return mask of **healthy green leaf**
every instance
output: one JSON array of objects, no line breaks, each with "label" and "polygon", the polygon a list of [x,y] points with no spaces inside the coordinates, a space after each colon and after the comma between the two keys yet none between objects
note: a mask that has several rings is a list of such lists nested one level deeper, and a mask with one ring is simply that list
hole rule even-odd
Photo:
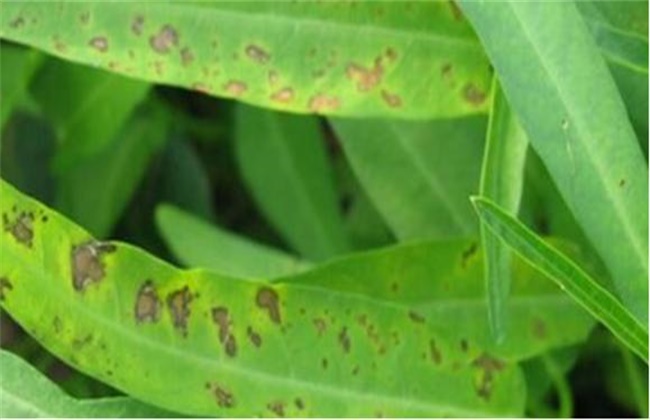
[{"label": "healthy green leaf", "polygon": [[53,163],[55,171],[60,174],[84,158],[95,155],[109,146],[136,106],[145,96],[150,87],[147,83],[138,82],[121,76],[82,66],[75,65],[56,59],[50,58],[43,64],[30,87],[31,93],[40,104],[46,117],[53,123],[58,135],[60,146]]},{"label": "healthy green leaf", "polygon": [[358,178],[380,213],[400,240],[428,238],[447,238],[475,236],[477,229],[476,218],[467,199],[478,187],[480,164],[485,128],[485,119],[480,116],[465,119],[407,123],[388,120],[370,120],[366,121],[335,119],[332,123],[344,148],[345,154]]},{"label": "healthy green leaf", "polygon": [[579,267],[557,250],[543,242],[539,237],[495,204],[487,199],[473,196],[472,200],[481,218],[499,238],[504,241],[517,253],[559,285],[568,294],[600,321],[616,336],[647,363],[648,359],[648,331],[619,301],[602,287]]},{"label": "healthy green leaf", "polygon": [[[496,78],[491,89],[493,97],[482,169],[480,187],[480,194],[493,200],[507,210],[514,213],[518,211],[521,198],[528,145],[528,140],[525,133],[512,113]],[[505,304],[509,294],[511,281],[510,262],[511,258],[510,251],[482,224],[481,229],[481,238],[485,255],[485,276],[488,304],[488,313],[491,332],[498,341],[504,338],[508,319]]]},{"label": "healthy green leaf", "polygon": [[294,273],[308,268],[309,264],[283,252],[222,229],[199,218],[172,206],[162,205],[156,209],[156,220],[158,228],[166,243],[178,260],[188,267],[209,269],[221,274],[238,277],[252,279],[272,278]]},{"label": "healthy green leaf", "polygon": [[255,200],[265,215],[293,248],[308,259],[321,260],[346,252],[349,248],[343,227],[333,183],[333,176],[317,118],[276,113],[243,105],[237,107],[236,152],[241,172]]},{"label": "healthy green leaf", "polygon": [[626,305],[639,320],[646,324],[648,315],[648,170],[614,82],[575,5],[571,2],[542,3],[506,1],[496,3],[461,1],[462,8],[475,27],[497,71],[505,93],[527,134],[533,147],[541,157],[578,222],[607,265],[619,294]]},{"label": "healthy green leaf", "polygon": [[[260,415],[343,416],[385,415],[432,416],[522,415],[524,392],[521,374],[515,362],[474,342],[482,334],[476,317],[459,312],[453,317],[434,316],[435,311],[460,303],[453,300],[420,309],[416,306],[302,284],[280,283],[265,285],[203,271],[180,271],[125,243],[95,242],[85,231],[1,181],[0,188],[4,229],[0,235],[0,252],[4,259],[0,275],[3,295],[2,306],[46,348],[74,366],[143,401],[187,414],[242,416]],[[584,338],[591,323],[582,310],[557,294],[541,299],[533,293],[521,309],[550,322],[524,325],[531,342],[541,340],[537,347]],[[436,251],[412,249],[413,254],[402,257],[409,265],[386,265],[382,271],[368,272],[361,264],[344,271],[357,277],[357,283],[386,284],[396,271],[401,277],[418,276],[440,290],[457,283],[432,275],[436,265],[410,264],[412,257]],[[383,259],[379,252],[369,265],[379,268]],[[319,277],[335,279],[328,270]],[[459,283],[459,295],[469,286]]]},{"label": "healthy green leaf", "polygon": [[176,414],[150,406],[128,397],[114,397],[91,400],[78,400],[69,396],[28,363],[19,357],[5,350],[0,350],[0,417],[5,418],[39,418],[43,417],[90,418],[102,417],[107,418],[130,418],[177,417]]},{"label": "healthy green leaf", "polygon": [[63,58],[154,82],[186,87],[219,96],[234,97],[247,102],[281,110],[342,115],[387,115],[412,118],[444,117],[484,112],[490,72],[484,55],[473,33],[453,3],[443,2],[376,3],[368,2],[196,2],[174,1],[165,3],[129,2],[60,3],[54,4],[9,2],[4,4],[0,24],[0,37],[33,46]]},{"label": "healthy green leaf", "polygon": [[144,175],[152,155],[161,148],[166,138],[168,124],[163,113],[153,98],[144,104],[124,125],[111,141],[95,154],[79,159],[57,177],[57,208],[62,212],[90,231],[97,237],[105,237],[109,234],[128,203],[133,193]]},{"label": "healthy green leaf", "polygon": [[32,77],[42,63],[44,55],[37,51],[4,42],[0,44],[0,61],[2,68],[0,72],[0,101],[2,105],[0,108],[0,129],[3,129],[15,106],[26,93],[28,85]]}]

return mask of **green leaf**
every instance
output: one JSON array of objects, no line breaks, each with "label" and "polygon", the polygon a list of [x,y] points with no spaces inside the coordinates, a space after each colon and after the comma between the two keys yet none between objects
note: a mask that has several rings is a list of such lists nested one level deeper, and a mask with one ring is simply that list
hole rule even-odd
[{"label": "green leaf", "polygon": [[648,316],[648,170],[616,86],[574,3],[568,2],[539,3],[507,1],[496,3],[461,1],[461,7],[474,25],[497,71],[505,93],[527,134],[532,146],[543,160],[562,195],[585,233],[607,265],[619,295],[638,319],[645,323]]},{"label": "green leaf", "polygon": [[334,188],[333,176],[318,121],[315,117],[299,116],[276,113],[240,104],[237,109],[236,150],[238,162],[244,179],[256,202],[266,217],[276,228],[293,248],[308,259],[322,260],[349,250]]},{"label": "green leaf", "polygon": [[98,237],[105,237],[110,233],[144,175],[152,155],[161,148],[166,138],[167,122],[154,98],[144,103],[123,126],[109,143],[103,146],[101,150],[91,156],[79,159],[57,177],[57,208]]},{"label": "green leaf", "polygon": [[332,123],[344,149],[345,154],[358,178],[380,213],[400,240],[427,238],[447,238],[475,236],[477,229],[476,219],[468,200],[469,195],[475,192],[478,187],[480,164],[485,128],[485,119],[480,116],[456,120],[439,120],[427,122],[400,122],[388,120],[370,120],[366,121],[334,119]]},{"label": "green leaf", "polygon": [[629,348],[648,362],[648,331],[619,301],[602,287],[579,267],[561,253],[545,243],[535,234],[488,199],[473,196],[472,200],[481,218],[499,238],[505,242],[517,253],[559,285],[570,296],[600,321]]},{"label": "green leaf", "polygon": [[[522,193],[524,174],[528,145],[528,139],[512,112],[495,77],[492,89],[493,98],[481,175],[480,194],[491,199],[509,211],[514,213],[518,211]],[[503,340],[508,320],[505,309],[505,303],[509,295],[511,280],[511,259],[510,250],[501,243],[483,224],[481,230],[481,237],[485,254],[485,277],[488,302],[488,313],[492,335],[499,341]]]},{"label": "green leaf", "polygon": [[16,105],[27,92],[27,87],[32,77],[42,63],[44,55],[37,51],[4,42],[0,43],[0,99],[2,103],[2,107],[0,107],[0,129],[4,128]]},{"label": "green leaf", "polygon": [[[47,349],[75,367],[143,401],[185,414],[235,416],[283,414],[289,416],[440,416],[521,416],[525,397],[521,373],[513,357],[481,346],[480,336],[490,335],[471,311],[456,310],[453,317],[436,316],[436,311],[446,311],[463,301],[445,300],[427,307],[284,281],[266,285],[198,270],[180,271],[125,243],[94,241],[84,230],[1,181],[0,188],[4,228],[0,235],[0,251],[5,259],[0,274],[3,296],[2,307]],[[554,344],[564,345],[584,339],[592,322],[580,308],[544,282],[531,283],[527,299],[519,301],[521,313],[528,313],[521,335],[533,350],[544,351]],[[398,272],[402,279],[414,276],[437,290],[456,289],[460,298],[474,287],[435,274],[437,261],[447,259],[445,243],[437,248],[397,247],[393,252],[405,255],[382,265],[386,250],[367,255],[365,265],[349,261],[350,268],[338,267],[357,280],[355,284],[386,285]],[[317,278],[343,280],[326,269]],[[475,281],[480,290],[482,282],[479,261]],[[468,302],[485,312],[484,300]],[[375,266],[375,272],[362,269]],[[547,290],[538,297],[535,291]],[[537,318],[543,322],[527,323]]]},{"label": "green leaf", "polygon": [[490,73],[485,57],[472,31],[453,4],[446,2],[373,3],[315,2],[174,2],[153,5],[147,2],[38,4],[11,2],[4,4],[0,25],[0,37],[36,47],[63,58],[117,72],[148,81],[186,87],[219,96],[232,97],[254,104],[287,111],[347,115],[386,115],[413,118],[445,117],[484,112]]},{"label": "green leaf", "polygon": [[188,267],[209,269],[221,274],[243,278],[257,279],[272,278],[290,274],[306,269],[309,264],[283,252],[222,229],[175,207],[167,205],[160,205],[156,211],[156,222],[159,230],[166,243],[178,260]]},{"label": "green leaf", "polygon": [[135,81],[124,77],[50,58],[41,68],[30,87],[32,94],[40,104],[46,117],[53,123],[58,135],[60,146],[53,163],[55,172],[61,173],[85,158],[96,155],[109,146],[137,105],[145,96],[151,85]]},{"label": "green leaf", "polygon": [[100,417],[111,418],[129,418],[176,417],[177,415],[161,409],[150,406],[128,397],[114,397],[91,400],[78,400],[69,396],[28,363],[19,357],[5,350],[0,350],[0,416],[4,418],[14,418],[18,417],[27,418],[45,417],[92,418]]}]

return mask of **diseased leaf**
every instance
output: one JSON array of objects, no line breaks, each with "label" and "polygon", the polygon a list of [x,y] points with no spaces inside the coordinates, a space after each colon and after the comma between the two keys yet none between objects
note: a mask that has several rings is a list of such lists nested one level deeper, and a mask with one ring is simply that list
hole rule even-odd
[{"label": "diseased leaf", "polygon": [[287,111],[361,116],[386,115],[409,118],[445,117],[485,112],[485,100],[490,78],[487,61],[472,31],[451,2],[264,2],[197,2],[173,1],[164,3],[133,2],[105,3],[5,3],[0,21],[0,37],[36,47],[63,58],[154,82],[186,87],[219,96],[232,97],[254,104]]},{"label": "diseased leaf", "polygon": [[128,397],[114,397],[98,399],[78,400],[69,396],[28,363],[17,356],[5,350],[0,350],[0,417],[5,418],[39,418],[43,417],[94,418],[100,417],[109,418],[128,418],[177,417],[178,415],[161,409],[150,406]]},{"label": "diseased leaf", "polygon": [[587,310],[627,346],[648,363],[648,330],[618,300],[570,260],[561,253],[545,243],[531,231],[496,205],[487,199],[479,197],[473,197],[473,202],[481,218],[495,234],[523,258],[554,281],[570,296]]},{"label": "diseased leaf", "polygon": [[338,206],[333,183],[333,176],[317,118],[275,113],[266,110],[240,105],[237,110],[236,149],[238,162],[243,177],[258,205],[266,217],[293,248],[309,260],[322,260],[346,252],[349,248]]},{"label": "diseased leaf", "polygon": [[476,236],[477,223],[468,200],[469,195],[478,189],[481,156],[486,120],[480,116],[471,118],[408,123],[389,120],[356,120],[338,119],[330,120],[343,146],[344,152],[360,182],[391,229],[400,240],[431,238],[452,238]]},{"label": "diseased leaf", "polygon": [[533,147],[543,160],[563,197],[587,236],[606,264],[618,293],[627,306],[643,324],[648,318],[648,170],[616,86],[576,6],[571,2],[527,2],[505,1],[496,3],[461,1],[461,7],[475,27],[497,71],[505,93],[527,134]]},{"label": "diseased leaf", "polygon": [[217,227],[191,214],[169,205],[161,205],[156,212],[156,220],[158,228],[166,243],[178,260],[188,267],[209,269],[221,274],[243,278],[258,279],[267,279],[295,273],[309,267],[309,263],[299,260],[293,256]]},{"label": "diseased leaf", "polygon": [[122,127],[135,107],[144,97],[149,88],[149,84],[135,81],[121,76],[82,66],[75,65],[57,59],[50,58],[42,66],[31,86],[31,93],[40,104],[44,114],[54,124],[60,145],[53,164],[56,171],[60,173],[83,158],[95,155],[101,150],[106,148]]},{"label": "diseased leaf", "polygon": [[[492,105],[482,168],[480,187],[480,194],[491,199],[509,211],[517,213],[521,199],[528,143],[527,137],[510,108],[495,77],[492,89]],[[499,341],[505,337],[507,318],[506,305],[511,285],[511,259],[510,250],[482,224],[481,229],[481,238],[485,255],[485,277],[488,302],[488,313],[492,335]]]},{"label": "diseased leaf", "polygon": [[[0,250],[8,263],[2,266],[2,307],[49,350],[76,367],[141,400],[186,414],[207,415],[366,416],[377,415],[439,416],[522,415],[524,390],[520,371],[514,359],[480,346],[479,336],[488,334],[470,313],[459,312],[452,318],[432,315],[460,302],[452,300],[428,307],[322,288],[305,284],[278,283],[265,285],[197,270],[180,271],[125,243],[94,241],[84,230],[2,182],[0,188],[4,229],[0,235]],[[533,349],[583,338],[591,320],[567,300],[556,300],[556,294],[537,301],[534,286],[522,309],[550,321],[526,326]],[[439,258],[444,261],[449,248],[443,246],[434,251],[425,247],[404,256],[407,266],[388,259],[382,271],[382,250],[371,263],[373,273],[350,260],[349,275],[357,274],[359,283],[384,286],[396,271],[404,277],[419,276],[440,290],[457,285],[460,298],[472,286],[436,275],[430,252],[440,252]],[[320,278],[338,279],[329,269],[321,273]],[[427,266],[417,263],[417,254],[427,256]],[[562,305],[564,310],[548,310],[548,305]],[[483,278],[477,274],[474,279],[480,285]]]}]

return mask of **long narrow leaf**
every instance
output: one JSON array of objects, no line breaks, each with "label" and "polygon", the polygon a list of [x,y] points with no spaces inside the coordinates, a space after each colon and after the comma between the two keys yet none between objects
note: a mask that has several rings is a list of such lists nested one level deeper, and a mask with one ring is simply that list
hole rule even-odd
[{"label": "long narrow leaf", "polygon": [[496,205],[487,199],[473,196],[473,202],[481,218],[500,239],[504,241],[517,253],[554,281],[574,299],[600,321],[615,335],[633,351],[648,362],[648,332],[622,304],[580,268],[562,254],[544,242],[531,231]]},{"label": "long narrow leaf", "polygon": [[563,197],[589,239],[605,262],[621,298],[639,320],[646,323],[648,315],[648,170],[645,161],[616,86],[574,2],[464,1],[459,3],[477,31],[497,71],[505,93],[527,134],[532,146],[543,160]]},{"label": "long narrow leaf", "polygon": [[[523,173],[528,147],[528,138],[512,113],[495,76],[492,89],[493,98],[482,169],[480,187],[480,194],[491,199],[509,211],[514,213],[518,211],[523,185]],[[481,228],[481,237],[485,254],[485,276],[488,304],[488,312],[492,334],[499,341],[503,340],[506,329],[507,317],[505,311],[505,302],[509,295],[511,279],[511,259],[510,252],[482,223]]]}]

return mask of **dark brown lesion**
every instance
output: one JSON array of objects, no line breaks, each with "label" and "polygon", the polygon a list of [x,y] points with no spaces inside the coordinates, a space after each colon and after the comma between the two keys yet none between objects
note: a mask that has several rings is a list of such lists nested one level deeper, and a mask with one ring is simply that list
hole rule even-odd
[{"label": "dark brown lesion", "polygon": [[472,242],[469,247],[469,248],[462,252],[461,259],[461,265],[464,269],[468,264],[469,260],[475,255],[478,249],[478,245],[476,242]]},{"label": "dark brown lesion", "polygon": [[260,335],[250,326],[248,326],[247,331],[248,338],[255,347],[258,348],[262,345],[262,339]]},{"label": "dark brown lesion", "polygon": [[185,338],[187,335],[187,324],[190,314],[190,304],[193,298],[192,294],[190,292],[189,287],[186,286],[167,295],[167,305],[171,315],[173,325]]},{"label": "dark brown lesion", "polygon": [[226,354],[230,357],[236,356],[237,352],[237,342],[235,337],[231,332],[232,322],[229,315],[228,309],[224,307],[216,307],[212,309],[212,316],[213,322],[217,325],[219,334],[219,341],[224,347]]},{"label": "dark brown lesion", "polygon": [[234,407],[235,403],[235,398],[232,392],[227,389],[221,385],[214,383],[207,383],[206,388],[212,392],[216,400],[219,407],[224,408],[230,408]]},{"label": "dark brown lesion", "polygon": [[158,32],[158,33],[150,37],[150,45],[152,49],[156,52],[160,54],[166,54],[173,48],[177,47],[179,40],[179,36],[175,28],[168,24],[162,26]]},{"label": "dark brown lesion", "polygon": [[339,343],[345,353],[349,353],[351,345],[350,340],[347,329],[346,327],[343,327],[338,336]]},{"label": "dark brown lesion", "polygon": [[0,301],[5,301],[7,294],[8,296],[8,291],[9,291],[13,290],[13,286],[9,279],[7,277],[3,276],[4,277],[0,277]]},{"label": "dark brown lesion", "polygon": [[259,289],[256,298],[256,302],[257,306],[267,311],[269,317],[271,321],[277,324],[281,324],[281,315],[280,310],[279,299],[278,295],[276,291],[268,287],[263,287]]},{"label": "dark brown lesion", "polygon": [[71,262],[72,280],[73,286],[76,291],[83,292],[89,285],[100,282],[106,276],[105,265],[103,259],[105,254],[115,252],[116,246],[110,243],[91,240],[72,247],[71,254]]},{"label": "dark brown lesion", "polygon": [[483,353],[473,361],[472,366],[480,370],[480,375],[476,384],[475,385],[477,395],[481,398],[488,401],[493,393],[495,375],[504,369],[506,365],[504,361],[498,359],[486,353]]},{"label": "dark brown lesion", "polygon": [[158,293],[152,280],[148,279],[142,285],[138,291],[134,310],[135,314],[135,318],[138,323],[153,323],[158,321],[160,316],[160,309],[162,304],[159,298]]},{"label": "dark brown lesion", "polygon": [[262,48],[253,44],[249,44],[245,50],[245,54],[252,60],[260,64],[264,64],[268,62],[271,57],[269,53]]},{"label": "dark brown lesion", "polygon": [[2,217],[3,221],[3,227],[5,232],[9,232],[14,238],[18,242],[30,248],[33,246],[34,230],[33,226],[34,222],[34,213],[22,211],[12,221],[7,213],[3,213]]}]

